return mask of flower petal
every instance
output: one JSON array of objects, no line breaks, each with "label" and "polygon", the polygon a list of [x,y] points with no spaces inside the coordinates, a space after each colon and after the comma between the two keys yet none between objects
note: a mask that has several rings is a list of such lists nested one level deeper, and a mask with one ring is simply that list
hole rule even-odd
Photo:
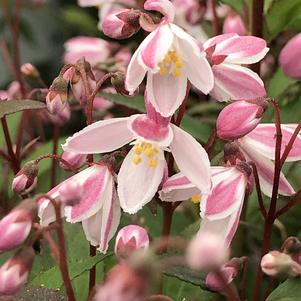
[{"label": "flower petal", "polygon": [[211,187],[211,177],[210,162],[207,154],[203,147],[190,135],[178,127],[171,124],[174,134],[174,138],[170,146],[173,155],[176,163],[181,172],[198,188],[204,193],[208,193]]},{"label": "flower petal", "polygon": [[158,157],[162,157],[158,161],[156,167],[150,167],[147,159],[143,157],[141,162],[137,165],[132,162],[135,153],[133,147],[125,158],[121,166],[118,176],[118,193],[120,200],[121,207],[124,211],[132,214],[137,212],[140,209],[153,198],[163,177],[165,162],[162,150],[159,150]]},{"label": "flower petal", "polygon": [[169,22],[173,22],[173,21],[175,17],[175,8],[173,4],[168,0],[146,0],[144,4],[144,9],[146,10],[153,11],[157,11],[161,13],[165,18],[166,21]]},{"label": "flower petal", "polygon": [[215,65],[212,67],[215,80],[214,87],[210,93],[213,97],[219,101],[228,101],[229,99],[238,100],[252,99],[265,96],[266,92],[262,81],[258,75],[254,72],[245,67],[233,65],[222,63],[223,64]]},{"label": "flower petal", "polygon": [[171,74],[160,75],[159,73],[153,74],[149,72],[147,76],[147,84],[146,89],[149,101],[160,114],[164,117],[168,117],[172,115],[176,111],[183,101],[185,97],[186,93],[187,81],[187,77],[183,75],[178,77],[176,77]]},{"label": "flower petal", "polygon": [[66,141],[66,143],[62,146],[64,150],[70,151],[83,154],[100,153],[110,152],[114,150],[119,148],[128,143],[133,139],[133,135],[131,131],[127,127],[128,118],[126,117],[124,118],[117,118],[106,120],[96,122],[70,137]]}]

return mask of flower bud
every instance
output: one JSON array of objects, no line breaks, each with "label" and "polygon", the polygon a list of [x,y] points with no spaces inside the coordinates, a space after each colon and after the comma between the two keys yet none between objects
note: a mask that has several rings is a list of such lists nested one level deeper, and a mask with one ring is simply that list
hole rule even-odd
[{"label": "flower bud", "polygon": [[48,118],[52,123],[61,127],[66,124],[69,120],[71,116],[71,109],[69,104],[67,103],[63,109],[63,110],[59,112],[55,115],[52,114],[48,114]]},{"label": "flower bud", "polygon": [[59,194],[60,200],[67,206],[74,206],[78,204],[81,200],[83,195],[83,189],[79,182],[77,180],[73,179],[72,181],[68,181],[61,185],[58,192]]},{"label": "flower bud", "polygon": [[188,264],[192,269],[199,270],[206,270],[218,267],[227,261],[229,254],[229,249],[225,247],[223,239],[218,235],[209,232],[205,232],[201,234],[197,234],[190,242],[187,248],[186,253],[186,259]]},{"label": "flower bud", "polygon": [[247,33],[247,32],[246,28],[242,19],[238,14],[231,12],[227,15],[227,16],[224,21],[223,28],[223,32],[224,34],[231,33],[236,33],[239,35],[246,35]]},{"label": "flower bud", "polygon": [[68,82],[61,75],[54,79],[54,80],[52,84],[49,89],[49,91],[46,97],[46,101],[47,107],[50,112],[50,113],[55,114],[63,110],[67,102],[67,92]]},{"label": "flower bud", "polygon": [[140,14],[140,10],[128,9],[121,9],[115,11],[111,13],[106,16],[102,23],[102,29],[105,35],[115,39],[125,39],[130,37],[136,33],[140,28],[139,20]]},{"label": "flower bud", "polygon": [[117,71],[111,77],[111,83],[114,88],[115,88],[117,92],[123,95],[127,95],[129,94],[127,90],[125,88],[125,74],[123,72]]},{"label": "flower bud", "polygon": [[299,33],[290,40],[288,42],[281,51],[279,58],[279,63],[283,70],[286,75],[292,78],[300,79],[301,77],[301,63],[300,59],[301,53],[301,33]]},{"label": "flower bud", "polygon": [[40,74],[36,67],[30,63],[26,63],[22,65],[20,69],[21,69],[22,74],[28,77],[33,78],[39,78],[40,76]]},{"label": "flower bud", "polygon": [[35,255],[33,250],[31,247],[27,247],[19,252],[0,267],[0,295],[13,295],[19,292],[23,288],[27,281]]},{"label": "flower bud", "polygon": [[[60,167],[65,170],[68,171],[73,171],[74,169],[78,169],[85,163],[87,155],[75,153],[76,152],[64,151],[61,158],[67,162],[68,162],[70,166],[69,166],[65,164],[61,160],[60,165]],[[70,168],[71,167],[73,168]]]},{"label": "flower bud", "polygon": [[127,226],[122,228],[118,233],[116,238],[115,247],[115,254],[118,255],[122,257],[126,257],[127,255],[133,251],[140,249],[144,249],[148,248],[149,244],[149,239],[147,231],[143,228],[137,225],[129,225]]},{"label": "flower bud", "polygon": [[17,174],[13,180],[12,185],[12,190],[16,193],[20,194],[27,193],[31,191],[35,188],[37,182],[38,168],[38,164],[33,160],[28,162],[27,162]]},{"label": "flower bud", "polygon": [[234,140],[244,136],[254,129],[260,122],[263,115],[267,107],[267,103],[264,99],[260,98],[253,101],[236,101],[226,106],[220,113],[217,119],[216,127],[217,129],[217,136],[224,140]]},{"label": "flower bud", "polygon": [[271,251],[262,257],[261,264],[262,271],[269,276],[287,275],[290,276],[295,277],[301,274],[301,266],[291,258],[288,254],[282,253],[278,251]]}]

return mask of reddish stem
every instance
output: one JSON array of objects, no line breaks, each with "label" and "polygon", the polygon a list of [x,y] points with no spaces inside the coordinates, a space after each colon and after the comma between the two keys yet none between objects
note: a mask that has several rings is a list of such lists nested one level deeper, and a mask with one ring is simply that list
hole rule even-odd
[{"label": "reddish stem", "polygon": [[180,107],[175,121],[174,124],[178,126],[180,125],[185,113],[187,104],[189,99],[189,94],[191,86],[191,83],[188,81],[187,80],[186,94],[184,99]]},{"label": "reddish stem", "polygon": [[292,200],[291,200],[283,207],[276,212],[276,218],[277,218],[288,211],[291,208],[301,201],[301,188],[295,195]]},{"label": "reddish stem", "polygon": [[219,35],[219,22],[217,13],[216,8],[216,2],[215,0],[211,0],[211,6],[213,19],[212,20],[212,29],[214,36]]},{"label": "reddish stem", "polygon": [[[89,274],[89,292],[91,292],[95,286],[96,282],[96,266],[94,266],[90,269]],[[90,246],[90,256],[92,257],[96,256],[96,247],[91,245]]]},{"label": "reddish stem", "polygon": [[216,129],[213,129],[213,130],[210,136],[209,137],[207,142],[204,148],[205,148],[205,149],[208,154],[209,158],[210,158],[214,149],[217,139],[217,134]]},{"label": "reddish stem", "polygon": [[[53,130],[53,155],[55,155],[56,157],[58,150],[58,142],[60,133],[60,129],[58,126],[54,125]],[[53,158],[51,169],[51,188],[53,188],[56,184],[57,165],[57,162],[55,158]]]}]

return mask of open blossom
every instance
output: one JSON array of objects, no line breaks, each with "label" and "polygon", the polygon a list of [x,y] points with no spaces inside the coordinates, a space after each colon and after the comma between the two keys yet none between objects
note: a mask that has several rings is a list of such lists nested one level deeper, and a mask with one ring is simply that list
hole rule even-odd
[{"label": "open blossom", "polygon": [[159,26],[145,38],[134,54],[128,67],[127,71],[125,84],[126,88],[130,93],[134,92],[147,74],[147,83],[146,90],[154,107],[162,116],[166,117],[171,116],[174,112],[181,104],[185,97],[187,84],[187,79],[198,89],[207,95],[213,87],[213,75],[210,66],[205,57],[205,52],[200,52],[196,40],[179,27],[172,23],[175,15],[175,9],[171,2],[167,0],[147,0],[144,4],[145,10],[156,10],[162,13],[164,16]]},{"label": "open blossom", "polygon": [[[245,136],[235,141],[248,161],[253,161],[256,165],[260,182],[261,189],[264,194],[271,196],[273,187],[274,171],[275,148],[276,142],[276,133],[275,124],[260,124],[255,129]],[[282,134],[282,139],[281,154],[282,154],[292,135],[297,125],[295,124],[281,124]],[[301,160],[301,137],[299,134],[288,156],[286,161],[289,162],[297,161]],[[293,195],[295,192],[293,188],[287,180],[281,171],[278,193],[282,195]]]},{"label": "open blossom", "polygon": [[171,151],[179,168],[187,178],[204,192],[209,192],[211,183],[210,180],[210,163],[207,154],[201,145],[190,135],[178,127],[170,123],[170,118],[164,118],[154,110],[146,97],[147,114],[139,114],[128,117],[105,120],[96,122],[70,137],[63,146],[64,150],[76,152],[84,154],[95,153],[103,153],[113,151],[132,141],[133,148],[129,151],[122,164],[118,176],[118,193],[122,209],[129,213],[135,213],[153,198],[162,180],[166,163],[164,156],[164,151]]},{"label": "open blossom", "polygon": [[266,41],[260,38],[249,36],[240,36],[234,33],[225,34],[214,37],[205,42],[203,46],[212,65],[212,69],[214,76],[214,87],[210,94],[219,101],[253,99],[267,95],[261,78],[247,67],[241,66],[255,63],[259,61],[265,56],[269,49],[266,46]]},{"label": "open blossom", "polygon": [[[82,187],[82,196],[80,201],[76,204],[72,206],[62,206],[62,215],[66,216],[67,221],[73,223],[78,222],[82,222],[83,229],[87,238],[93,246],[99,246],[99,251],[105,253],[108,247],[109,240],[112,238],[119,224],[120,218],[120,207],[118,201],[113,177],[107,166],[96,164],[67,179],[48,192],[47,195],[53,199],[60,198],[60,192],[65,186],[69,186],[71,182],[75,181]],[[55,221],[55,214],[53,206],[48,199],[42,199],[39,203],[39,215],[41,224],[45,226]]]}]

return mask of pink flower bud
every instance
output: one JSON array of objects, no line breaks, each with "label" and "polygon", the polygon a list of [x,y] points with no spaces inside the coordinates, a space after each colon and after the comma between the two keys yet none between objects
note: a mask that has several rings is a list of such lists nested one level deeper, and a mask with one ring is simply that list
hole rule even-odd
[{"label": "pink flower bud", "polygon": [[106,16],[102,23],[102,29],[104,34],[112,38],[119,39],[125,39],[130,37],[137,32],[140,28],[139,19],[140,15],[140,11],[132,9],[122,9],[114,11]]},{"label": "pink flower bud", "polygon": [[300,58],[301,54],[301,33],[299,33],[290,40],[288,42],[284,47],[281,52],[279,58],[279,63],[283,70],[286,75],[290,77],[300,79],[301,77],[301,62]]},{"label": "pink flower bud", "polygon": [[149,244],[149,239],[147,231],[143,228],[137,225],[129,225],[127,226],[122,228],[118,233],[116,238],[115,247],[115,254],[121,256],[125,255],[125,256],[132,251],[136,251],[135,250],[148,248]]},{"label": "pink flower bud", "polygon": [[61,161],[60,163],[60,167],[65,170],[67,171],[71,171],[74,169],[78,169],[85,163],[87,155],[81,154],[76,153],[68,151],[64,151],[64,152],[62,155],[62,159],[63,159],[68,162],[71,167],[72,165],[72,169],[70,169],[70,167],[66,165]]},{"label": "pink flower bud", "polygon": [[28,236],[30,232],[32,224],[32,217],[30,212],[22,208],[17,208],[4,217],[0,221],[0,252],[8,251],[13,249],[17,247],[23,243]]},{"label": "pink flower bud", "polygon": [[46,97],[46,101],[47,107],[50,112],[50,113],[55,114],[63,110],[64,109],[67,102],[67,90],[68,82],[62,77],[64,76],[57,76],[59,77],[55,78],[51,86],[50,85],[49,91]]},{"label": "pink flower bud", "polygon": [[40,76],[40,74],[36,67],[30,63],[26,63],[22,65],[20,69],[21,69],[22,74],[28,77],[35,78],[39,78]]},{"label": "pink flower bud", "polygon": [[262,257],[261,264],[262,271],[266,274],[270,276],[287,275],[295,277],[301,274],[301,266],[291,258],[288,254],[282,253],[278,251],[271,251]]},{"label": "pink flower bud", "polygon": [[62,126],[69,121],[69,120],[71,116],[71,109],[69,104],[67,102],[66,104],[62,111],[57,112],[55,115],[51,114],[48,114],[48,117],[50,121],[54,124],[59,125],[57,126]]},{"label": "pink flower bud", "polygon": [[34,161],[28,161],[16,175],[12,183],[12,190],[16,193],[20,194],[27,193],[31,191],[35,188],[37,182],[38,166],[36,162]]},{"label": "pink flower bud", "polygon": [[186,259],[188,264],[192,269],[199,270],[205,270],[214,268],[219,266],[226,262],[228,258],[229,254],[229,249],[225,247],[223,238],[222,240],[219,235],[208,232],[204,232],[204,233],[197,235],[192,239],[187,248],[186,253]]},{"label": "pink flower bud", "polygon": [[32,248],[28,247],[28,248],[22,250],[9,260],[0,267],[0,295],[13,295],[19,292],[23,288],[27,281],[34,257],[34,252]]},{"label": "pink flower bud", "polygon": [[68,181],[61,185],[59,189],[59,196],[62,202],[67,206],[74,206],[78,204],[81,200],[83,196],[83,189],[80,183],[75,179],[71,180],[73,181]]},{"label": "pink flower bud", "polygon": [[217,119],[216,127],[218,137],[224,140],[234,140],[244,136],[254,129],[260,122],[263,115],[267,107],[267,103],[264,99],[260,98],[253,101],[236,101],[226,106],[220,113]]},{"label": "pink flower bud", "polygon": [[119,93],[124,95],[128,95],[129,94],[125,87],[125,74],[123,72],[119,71],[118,71],[113,74],[112,73],[111,79],[111,83],[113,87],[114,87],[118,94]]},{"label": "pink flower bud", "polygon": [[232,12],[230,12],[227,16],[224,21],[223,28],[223,32],[224,34],[231,33],[236,33],[239,35],[246,35],[247,32],[243,21],[241,17],[237,14]]}]

